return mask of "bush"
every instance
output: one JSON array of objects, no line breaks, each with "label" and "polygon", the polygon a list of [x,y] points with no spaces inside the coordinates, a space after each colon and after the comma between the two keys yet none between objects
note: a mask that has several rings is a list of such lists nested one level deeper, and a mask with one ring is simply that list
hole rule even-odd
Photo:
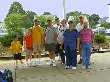
[{"label": "bush", "polygon": [[8,47],[12,44],[11,43],[15,37],[17,33],[19,35],[19,39],[22,44],[23,34],[19,32],[20,33],[13,32],[11,33],[10,33],[7,35],[0,37],[0,42],[1,42],[3,46]]},{"label": "bush", "polygon": [[0,41],[2,44],[2,45],[7,47],[10,46],[12,40],[12,36],[10,35],[6,35],[2,37],[0,37]]},{"label": "bush", "polygon": [[100,33],[98,34],[99,33],[96,34],[94,39],[96,43],[101,44],[106,42],[106,37],[104,33]]}]

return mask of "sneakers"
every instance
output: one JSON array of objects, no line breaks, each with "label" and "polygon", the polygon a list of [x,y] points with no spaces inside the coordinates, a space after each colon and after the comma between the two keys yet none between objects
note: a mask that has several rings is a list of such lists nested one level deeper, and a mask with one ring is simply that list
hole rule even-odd
[{"label": "sneakers", "polygon": [[72,70],[76,70],[76,67],[71,67]]},{"label": "sneakers", "polygon": [[56,65],[55,60],[51,60],[46,64],[51,65],[54,67],[56,67]]},{"label": "sneakers", "polygon": [[65,66],[65,69],[70,69],[70,66]]},{"label": "sneakers", "polygon": [[56,64],[54,63],[51,64],[53,65],[51,66],[56,67]]},{"label": "sneakers", "polygon": [[65,69],[69,69],[76,70],[77,68],[73,66],[65,66]]},{"label": "sneakers", "polygon": [[51,60],[46,64],[51,65],[52,65],[53,62]]},{"label": "sneakers", "polygon": [[90,66],[86,66],[82,65],[82,69],[91,69],[93,68],[89,65]]},{"label": "sneakers", "polygon": [[52,66],[55,67],[56,67],[56,64],[54,59],[52,62]]}]

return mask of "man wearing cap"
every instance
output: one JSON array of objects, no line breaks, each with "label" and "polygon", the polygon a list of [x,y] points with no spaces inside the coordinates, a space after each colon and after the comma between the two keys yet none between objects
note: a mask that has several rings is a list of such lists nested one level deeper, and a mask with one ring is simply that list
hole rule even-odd
[{"label": "man wearing cap", "polygon": [[49,52],[49,57],[50,59],[49,64],[53,66],[56,66],[55,59],[55,54],[57,41],[57,30],[52,24],[52,20],[47,20],[47,28],[45,32],[45,50]]},{"label": "man wearing cap", "polygon": [[58,49],[57,47],[58,51],[58,52],[61,58],[61,63],[64,64],[65,64],[65,58],[64,47],[63,46],[65,45],[62,44],[63,38],[63,34],[67,28],[68,30],[69,28],[67,24],[67,22],[64,18],[61,22],[61,25],[59,29],[58,30],[58,35],[57,39],[58,43]]}]

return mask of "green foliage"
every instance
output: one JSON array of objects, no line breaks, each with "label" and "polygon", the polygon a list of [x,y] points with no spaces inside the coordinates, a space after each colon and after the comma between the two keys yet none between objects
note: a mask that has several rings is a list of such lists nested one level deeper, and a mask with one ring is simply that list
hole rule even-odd
[{"label": "green foliage", "polygon": [[7,47],[10,46],[11,42],[12,41],[14,36],[10,34],[9,34],[7,35],[6,35],[2,37],[0,37],[0,41],[2,44],[2,45]]},{"label": "green foliage", "polygon": [[22,32],[15,32],[13,31],[4,36],[0,37],[0,42],[1,42],[3,46],[9,47],[10,46],[12,41],[14,40],[16,35],[18,35],[19,40],[22,44],[23,42],[23,36]]},{"label": "green foliage", "polygon": [[9,32],[12,31],[21,31],[22,28],[29,28],[31,26],[31,22],[29,18],[30,17],[28,17],[25,15],[17,13],[13,13],[15,14],[11,14],[6,17],[5,20],[6,27]]},{"label": "green foliage", "polygon": [[99,15],[95,14],[91,14],[93,15],[89,16],[89,22],[91,27],[95,27],[96,25],[96,23],[97,25],[100,18]]},{"label": "green foliage", "polygon": [[43,15],[39,16],[38,18],[40,21],[41,26],[44,28],[46,27],[46,17]]},{"label": "green foliage", "polygon": [[33,23],[34,15],[36,15],[36,13],[31,11],[26,11],[25,13],[25,9],[24,11],[22,5],[18,2],[13,2],[11,5],[11,6],[7,15],[5,19],[6,28],[7,28],[9,32],[12,31],[21,31],[22,28],[27,28],[31,27]]},{"label": "green foliage", "polygon": [[67,19],[71,16],[75,17],[74,18],[75,25],[77,25],[79,22],[79,16],[83,14],[82,13],[77,11],[72,11],[74,12],[67,13],[66,17]]},{"label": "green foliage", "polygon": [[94,37],[95,42],[99,44],[107,42],[106,41],[106,37],[104,33],[99,33],[98,35],[98,33],[95,35],[95,39]]},{"label": "green foliage", "polygon": [[[13,2],[11,5],[11,6],[7,15],[5,19],[5,23],[6,27],[7,30],[9,35],[7,35],[1,38],[1,41],[3,39],[4,40],[3,45],[5,42],[5,45],[9,45],[10,41],[14,38],[12,37],[14,34],[18,34],[19,32],[19,39],[20,37],[22,42],[23,30],[26,28],[30,28],[32,26],[35,13],[31,11],[24,12],[26,11],[24,10],[23,9],[22,5],[18,2]],[[9,39],[6,38],[9,37]]]},{"label": "green foliage", "polygon": [[96,25],[96,23],[97,25],[100,18],[99,15],[95,14],[89,15],[90,14],[85,14],[81,12],[76,11],[72,11],[74,12],[67,13],[67,17],[66,17],[68,20],[69,16],[73,16],[74,18],[74,20],[75,24],[79,23],[79,16],[82,15],[86,16],[89,21],[90,25],[90,27],[95,27]]},{"label": "green foliage", "polygon": [[10,9],[9,10],[8,15],[12,13],[18,13],[25,14],[25,10],[24,12],[22,5],[18,2],[13,2],[11,5]]},{"label": "green foliage", "polygon": [[53,21],[55,20],[55,17],[52,15],[39,15],[41,16],[36,15],[36,20],[37,18],[40,22],[42,27],[45,28],[47,24],[47,20],[49,19]]},{"label": "green foliage", "polygon": [[37,15],[35,12],[31,11],[26,11],[27,18],[28,16],[30,21],[31,21],[31,26],[33,24],[34,16]]},{"label": "green foliage", "polygon": [[53,15],[49,12],[44,12],[43,15]]},{"label": "green foliage", "polygon": [[109,29],[110,27],[110,23],[106,22],[102,22],[104,23],[101,23],[101,27],[104,27]]}]

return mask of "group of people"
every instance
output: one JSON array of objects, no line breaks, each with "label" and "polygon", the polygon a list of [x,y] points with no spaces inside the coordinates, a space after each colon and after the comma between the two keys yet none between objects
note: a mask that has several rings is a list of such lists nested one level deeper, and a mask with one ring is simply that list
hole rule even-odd
[{"label": "group of people", "polygon": [[[24,35],[23,40],[23,46],[24,50],[26,53],[26,61],[27,63],[29,59],[31,62],[32,56],[33,53],[35,58],[37,58],[35,57],[41,58],[41,54],[43,49],[45,48],[46,49],[44,50],[49,52],[48,55],[50,59],[49,64],[53,66],[56,66],[56,62],[55,60],[56,54],[59,54],[61,59],[61,63],[64,64],[65,68],[68,69],[76,69],[77,67],[77,53],[79,50],[80,58],[81,62],[82,60],[82,67],[86,69],[88,69],[90,65],[90,61],[91,51],[93,39],[93,33],[90,27],[89,28],[89,23],[86,18],[85,16],[79,16],[79,21],[81,22],[76,25],[75,26],[75,22],[71,20],[68,21],[64,19],[60,22],[60,20],[58,19],[55,20],[55,23],[52,22],[52,20],[47,20],[47,27],[43,28],[40,25],[40,23],[38,19],[34,20],[34,24],[33,27],[27,29]],[[11,49],[14,55],[14,58],[17,60],[21,60],[21,55],[22,47],[19,41],[18,42],[18,37],[17,37],[12,41],[11,45],[10,49]],[[21,62],[22,64],[22,61]]]}]

